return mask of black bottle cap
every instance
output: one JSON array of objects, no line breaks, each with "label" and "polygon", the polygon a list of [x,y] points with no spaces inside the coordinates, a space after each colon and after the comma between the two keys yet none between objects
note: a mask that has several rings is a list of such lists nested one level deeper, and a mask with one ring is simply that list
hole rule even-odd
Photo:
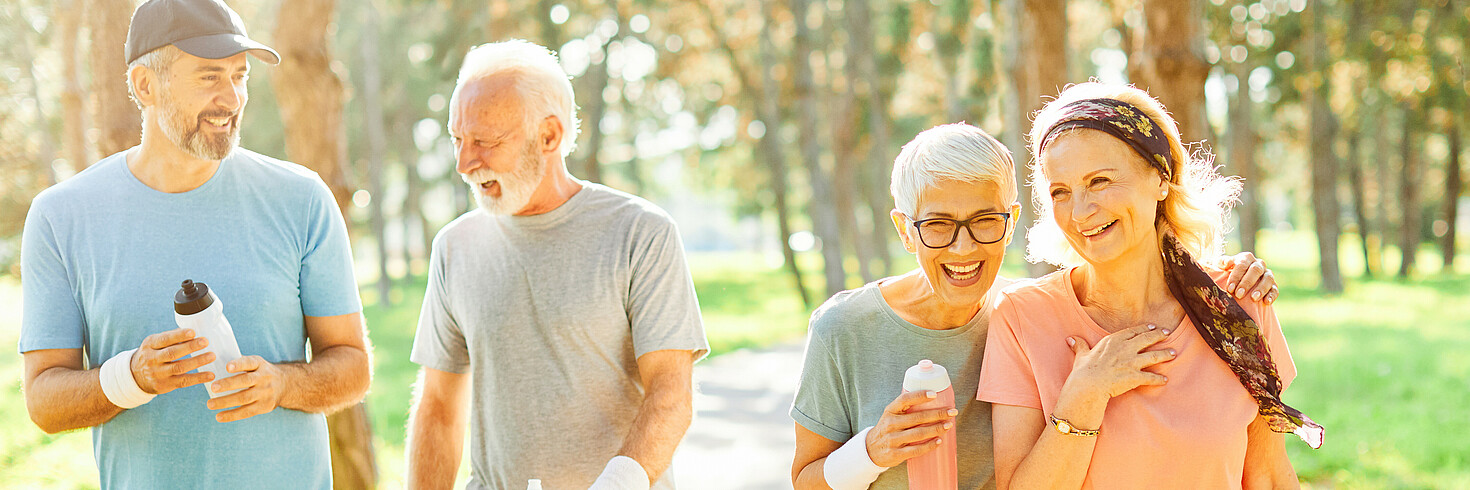
[{"label": "black bottle cap", "polygon": [[194,282],[186,278],[182,284],[180,290],[176,292],[174,299],[174,307],[177,314],[184,315],[190,315],[200,312],[212,305],[214,301],[206,284]]}]

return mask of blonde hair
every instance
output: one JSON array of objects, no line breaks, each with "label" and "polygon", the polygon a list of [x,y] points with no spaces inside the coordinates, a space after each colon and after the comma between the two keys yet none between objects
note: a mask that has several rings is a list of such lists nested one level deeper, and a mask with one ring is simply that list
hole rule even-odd
[{"label": "blonde hair", "polygon": [[[1173,177],[1166,182],[1168,193],[1162,203],[1154,224],[1158,232],[1171,231],[1190,254],[1199,259],[1222,255],[1227,213],[1238,200],[1242,185],[1239,178],[1219,175],[1213,157],[1202,145],[1195,144],[1193,153],[1182,141],[1177,123],[1157,100],[1144,91],[1131,86],[1087,82],[1070,86],[1037,113],[1028,139],[1033,157],[1030,180],[1033,191],[1033,200],[1039,211],[1037,220],[1028,233],[1027,260],[1033,262],[1048,262],[1062,267],[1083,264],[1083,259],[1071,246],[1052,217],[1052,207],[1047,190],[1050,184],[1041,168],[1041,144],[1051,128],[1060,122],[1065,113],[1062,107],[1080,100],[1105,98],[1122,101],[1139,108],[1162,129],[1169,145]],[[1079,129],[1067,129],[1056,139]],[[1139,165],[1149,165],[1139,156]]]},{"label": "blonde hair", "polygon": [[[556,116],[563,129],[559,150],[563,157],[573,152],[581,124],[577,118],[574,94],[570,79],[559,63],[557,55],[547,48],[524,40],[517,39],[507,41],[482,44],[469,50],[460,69],[454,90],[451,95],[451,107],[455,107],[461,90],[469,82],[501,74],[512,76],[525,109],[528,127],[534,130],[545,117]],[[451,111],[451,121],[455,113]]]},{"label": "blonde hair", "polygon": [[1017,191],[1013,161],[1010,151],[1002,144],[980,128],[962,123],[936,126],[920,133],[904,146],[895,160],[892,172],[890,190],[898,210],[912,218],[916,216],[919,196],[925,188],[935,187],[940,180],[954,180],[974,183],[992,182],[998,185],[1003,203],[1007,207],[1016,201]]}]

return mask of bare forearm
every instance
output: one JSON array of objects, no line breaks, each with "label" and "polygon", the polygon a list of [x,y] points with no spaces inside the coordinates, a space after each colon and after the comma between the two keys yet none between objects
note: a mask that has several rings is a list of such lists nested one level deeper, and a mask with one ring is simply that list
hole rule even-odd
[{"label": "bare forearm", "polygon": [[796,490],[831,490],[825,479],[824,468],[826,457],[822,457],[807,464],[795,478],[793,485]]},{"label": "bare forearm", "polygon": [[361,401],[371,383],[370,358],[365,349],[354,346],[341,345],[328,348],[316,353],[310,362],[278,364],[287,385],[281,397],[280,407],[315,413],[331,413]]},{"label": "bare forearm", "polygon": [[[1009,480],[1008,489],[1039,489],[1080,488],[1084,482],[1096,441],[1096,437],[1065,435],[1055,431],[1048,421],[1036,442]],[[1052,413],[1057,417],[1066,420],[1079,428],[1091,430],[1100,428],[1108,399],[1074,395],[1064,388]]]},{"label": "bare forearm", "polygon": [[44,431],[51,434],[99,425],[108,421],[124,410],[108,400],[102,390],[100,382],[100,369],[78,370],[60,367],[54,367],[41,373],[26,387],[25,396],[28,411],[33,422]]},{"label": "bare forearm", "polygon": [[426,410],[421,406],[410,420],[407,445],[408,459],[408,480],[410,489],[449,489],[454,484],[462,454],[464,432],[462,425],[458,427],[447,419],[451,416],[432,409]]},{"label": "bare forearm", "polygon": [[674,451],[690,425],[692,418],[692,394],[687,386],[650,391],[640,407],[630,432],[625,438],[619,455],[630,457],[639,463],[649,475],[650,481],[656,481],[670,465]]}]

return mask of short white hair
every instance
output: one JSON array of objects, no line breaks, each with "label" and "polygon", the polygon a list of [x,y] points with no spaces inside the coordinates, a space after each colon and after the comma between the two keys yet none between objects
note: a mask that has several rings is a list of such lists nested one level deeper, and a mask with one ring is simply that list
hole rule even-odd
[{"label": "short white hair", "polygon": [[523,40],[518,39],[507,41],[483,44],[469,50],[461,67],[451,99],[451,107],[455,107],[461,89],[470,82],[502,74],[511,76],[524,105],[528,127],[535,129],[542,119],[555,115],[562,126],[563,134],[559,149],[564,157],[573,151],[580,127],[576,114],[575,100],[570,78],[561,66],[555,53],[545,47]]},{"label": "short white hair", "polygon": [[924,189],[936,187],[940,181],[949,180],[977,183],[990,182],[997,184],[1004,204],[1007,208],[1017,200],[1017,190],[1013,159],[1009,149],[980,128],[962,123],[937,126],[919,133],[913,140],[903,146],[894,163],[890,188],[897,209],[911,218],[916,218],[919,197]]}]

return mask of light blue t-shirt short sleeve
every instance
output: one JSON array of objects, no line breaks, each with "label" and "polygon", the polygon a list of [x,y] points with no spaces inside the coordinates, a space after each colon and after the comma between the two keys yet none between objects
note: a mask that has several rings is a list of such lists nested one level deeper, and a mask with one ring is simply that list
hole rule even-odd
[{"label": "light blue t-shirt short sleeve", "polygon": [[[270,362],[305,362],[307,355],[304,316],[336,316],[360,311],[345,226],[329,190],[315,172],[239,148],[224,159],[211,179],[192,191],[170,194],[149,188],[133,176],[120,152],[36,196],[29,212],[22,242],[22,281],[24,308],[19,351],[83,348],[90,369],[124,350],[137,348],[146,336],[176,328],[171,301],[184,278],[204,283],[219,297],[243,355],[258,355]],[[241,421],[220,424],[206,405],[207,395],[202,385],[171,391],[92,429],[102,488],[331,488],[330,461],[324,416],[282,408]]]}]

